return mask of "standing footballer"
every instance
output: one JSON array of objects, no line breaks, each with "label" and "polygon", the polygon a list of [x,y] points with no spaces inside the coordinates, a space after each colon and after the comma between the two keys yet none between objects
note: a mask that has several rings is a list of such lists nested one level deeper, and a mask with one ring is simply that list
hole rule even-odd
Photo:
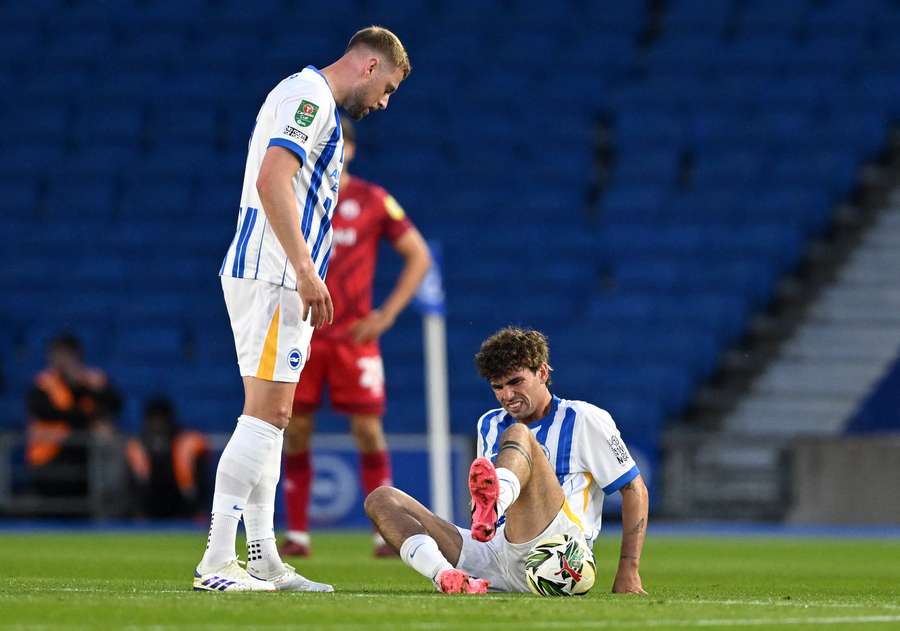
[{"label": "standing footballer", "polygon": [[[320,406],[323,387],[327,383],[332,405],[336,411],[349,415],[351,430],[359,449],[362,486],[366,496],[379,486],[391,484],[391,469],[382,423],[385,408],[384,375],[378,339],[393,323],[398,314],[409,302],[430,266],[430,254],[423,239],[394,198],[382,188],[348,173],[346,166],[355,156],[355,131],[346,120],[343,124],[345,165],[340,182],[340,200],[333,221],[335,247],[327,287],[333,300],[335,316],[333,325],[317,333],[312,343],[310,356],[295,394],[293,418],[285,433],[285,505],[288,523],[287,538],[280,551],[287,556],[309,556],[310,542],[307,525],[312,474],[309,446],[314,423],[313,413]],[[372,309],[372,287],[379,241],[386,238],[406,262],[393,289],[379,309]],[[377,533],[375,544],[375,556],[395,555],[393,551]]]},{"label": "standing footballer", "polygon": [[[399,39],[387,29],[373,26],[355,33],[342,57],[321,71],[311,66],[283,80],[269,93],[258,114],[249,146],[236,233],[220,270],[226,305],[232,326],[245,395],[244,410],[219,460],[207,548],[194,574],[193,589],[211,591],[333,591],[331,586],[307,580],[280,559],[275,543],[273,523],[274,501],[280,472],[283,431],[289,424],[295,387],[307,356],[313,329],[332,322],[333,304],[324,280],[330,260],[333,234],[331,225],[343,163],[343,142],[338,106],[358,120],[374,109],[386,109],[391,95],[410,72],[409,58]],[[235,552],[236,530],[243,516],[249,556],[246,571],[238,564]]]}]

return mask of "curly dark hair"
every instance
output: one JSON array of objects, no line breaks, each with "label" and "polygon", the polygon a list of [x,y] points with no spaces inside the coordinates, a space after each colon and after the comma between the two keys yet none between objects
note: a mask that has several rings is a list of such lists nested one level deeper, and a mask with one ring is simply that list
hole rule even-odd
[{"label": "curly dark hair", "polygon": [[549,361],[549,348],[546,336],[537,330],[508,326],[495,333],[484,341],[474,359],[476,366],[481,377],[489,381],[495,381],[519,370],[526,369],[536,372],[542,364]]}]

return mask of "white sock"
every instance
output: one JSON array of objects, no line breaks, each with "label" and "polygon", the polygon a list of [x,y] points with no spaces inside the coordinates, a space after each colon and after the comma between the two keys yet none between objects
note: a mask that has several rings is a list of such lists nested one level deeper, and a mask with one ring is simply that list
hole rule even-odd
[{"label": "white sock", "polygon": [[247,499],[261,478],[271,451],[280,439],[282,431],[269,423],[246,415],[242,415],[220,458],[217,468],[211,523],[207,547],[199,566],[200,573],[214,572],[236,557],[235,542],[237,523],[246,507]]},{"label": "white sock", "polygon": [[277,485],[280,478],[282,453],[283,430],[278,429],[278,435],[260,479],[249,495],[243,516],[247,539],[247,569],[252,575],[266,579],[276,578],[284,573],[284,566],[277,549],[274,528],[274,509]]},{"label": "white sock", "polygon": [[428,579],[434,581],[439,573],[444,570],[453,568],[440,551],[436,542],[433,538],[425,534],[415,534],[405,540],[402,544],[400,550],[401,559],[409,566]]},{"label": "white sock", "polygon": [[295,543],[309,547],[311,544],[311,539],[309,533],[304,531],[299,531],[288,530],[286,533],[286,538],[291,541]]},{"label": "white sock", "polygon": [[511,504],[514,503],[520,494],[521,486],[519,479],[510,469],[501,467],[495,469],[498,478],[499,486],[499,495],[497,503],[498,519],[503,516]]}]

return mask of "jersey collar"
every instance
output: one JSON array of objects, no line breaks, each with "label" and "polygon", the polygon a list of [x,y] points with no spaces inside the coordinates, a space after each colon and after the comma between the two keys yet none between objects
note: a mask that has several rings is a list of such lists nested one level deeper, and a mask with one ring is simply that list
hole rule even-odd
[{"label": "jersey collar", "polygon": [[560,401],[558,397],[552,394],[551,405],[549,411],[545,416],[538,420],[528,424],[529,427],[533,429],[538,429],[543,428],[544,424],[548,422],[552,423],[556,415]]},{"label": "jersey collar", "polygon": [[331,91],[331,87],[327,79],[323,73],[319,69],[312,65],[308,65],[304,68],[311,70],[321,77],[326,84]]}]

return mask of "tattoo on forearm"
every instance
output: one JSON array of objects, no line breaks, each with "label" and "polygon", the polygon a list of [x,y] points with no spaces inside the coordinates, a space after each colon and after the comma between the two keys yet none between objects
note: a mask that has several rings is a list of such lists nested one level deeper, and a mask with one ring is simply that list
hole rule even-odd
[{"label": "tattoo on forearm", "polygon": [[629,534],[635,535],[639,534],[643,531],[645,523],[645,519],[641,518],[637,524],[629,531]]},{"label": "tattoo on forearm", "polygon": [[501,443],[498,453],[498,456],[504,449],[512,449],[520,453],[525,458],[530,472],[533,468],[531,455],[522,445],[512,440],[509,440]]}]

